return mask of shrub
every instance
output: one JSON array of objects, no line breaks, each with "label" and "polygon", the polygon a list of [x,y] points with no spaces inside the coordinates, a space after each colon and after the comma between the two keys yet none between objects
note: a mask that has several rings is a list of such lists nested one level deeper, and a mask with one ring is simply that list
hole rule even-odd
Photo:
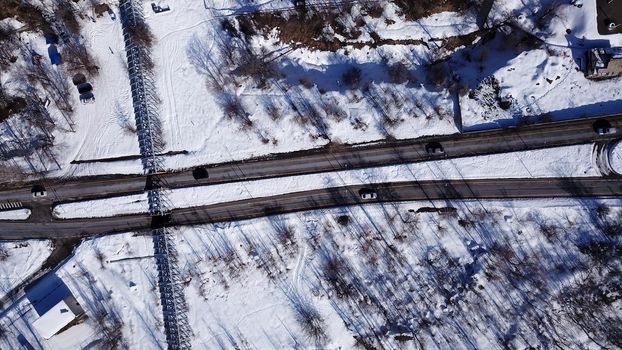
[{"label": "shrub", "polygon": [[327,116],[338,122],[339,122],[346,118],[347,116],[346,112],[341,108],[340,108],[335,100],[330,100],[323,105],[324,112],[325,112]]},{"label": "shrub", "polygon": [[327,339],[326,330],[326,323],[323,317],[312,303],[312,302],[299,294],[295,291],[290,291],[288,295],[296,314],[296,320],[307,337],[313,341],[318,348],[321,348],[325,343]]},{"label": "shrub", "polygon": [[64,60],[67,65],[70,72],[79,72],[85,69],[91,76],[95,76],[98,74],[99,68],[94,58],[90,53],[86,47],[86,46],[81,43],[75,42],[71,42],[66,44],[64,48]]},{"label": "shrub", "polygon": [[241,124],[242,128],[245,129],[252,128],[253,124],[243,106],[240,99],[234,95],[227,95],[224,100],[223,107],[224,112],[225,116],[236,121]]},{"label": "shrub", "polygon": [[281,108],[273,101],[271,100],[266,103],[264,107],[266,112],[270,118],[274,121],[279,121],[282,117],[282,113]]},{"label": "shrub", "polygon": [[350,217],[347,215],[341,215],[337,217],[337,223],[343,226],[347,226],[348,225],[350,221]]},{"label": "shrub", "polygon": [[379,2],[375,1],[372,1],[364,5],[366,9],[368,15],[373,18],[379,18],[383,15],[384,9],[383,5]]},{"label": "shrub", "polygon": [[397,84],[401,84],[406,82],[410,80],[410,74],[406,65],[402,62],[398,62],[389,66],[388,67],[388,72],[391,82]]},{"label": "shrub", "polygon": [[17,58],[14,53],[19,48],[19,42],[17,32],[14,27],[7,23],[0,23],[0,66],[7,66],[11,63],[15,62]]},{"label": "shrub", "polygon": [[470,1],[458,0],[445,0],[441,1],[437,0],[420,0],[416,1],[410,0],[394,0],[395,5],[400,8],[400,14],[404,16],[408,20],[415,20],[441,12],[461,12],[467,10],[470,5]]},{"label": "shrub", "polygon": [[309,89],[313,88],[314,84],[313,80],[309,77],[307,76],[301,77],[299,81],[301,85],[306,88]]},{"label": "shrub", "polygon": [[348,87],[353,90],[358,88],[361,81],[361,77],[362,73],[360,69],[357,67],[351,67],[343,73],[342,78],[342,82]]},{"label": "shrub", "polygon": [[599,204],[596,208],[595,210],[599,219],[604,220],[609,214],[611,210],[609,206],[606,204]]},{"label": "shrub", "polygon": [[4,245],[0,245],[0,261],[4,261],[5,260],[10,256],[9,252]]},{"label": "shrub", "polygon": [[249,77],[257,81],[259,89],[265,87],[268,79],[279,77],[279,72],[274,63],[266,59],[264,55],[260,55],[249,49],[238,49],[239,53],[239,58],[235,72],[240,75]]},{"label": "shrub", "polygon": [[444,88],[448,86],[449,82],[449,71],[445,63],[438,63],[440,64],[435,64],[427,67],[427,71],[426,73],[427,77],[431,84],[435,85],[435,86]]},{"label": "shrub", "polygon": [[60,18],[63,22],[68,30],[75,35],[79,35],[81,30],[81,26],[76,17],[73,6],[71,2],[67,0],[57,0],[57,4],[56,8],[54,12],[56,18]]},{"label": "shrub", "polygon": [[559,229],[557,226],[550,224],[544,223],[540,223],[539,226],[540,233],[549,241],[551,241],[559,236]]},{"label": "shrub", "polygon": [[155,37],[151,31],[148,25],[143,21],[138,21],[132,25],[128,26],[128,31],[135,45],[144,48],[151,48],[155,39]]}]

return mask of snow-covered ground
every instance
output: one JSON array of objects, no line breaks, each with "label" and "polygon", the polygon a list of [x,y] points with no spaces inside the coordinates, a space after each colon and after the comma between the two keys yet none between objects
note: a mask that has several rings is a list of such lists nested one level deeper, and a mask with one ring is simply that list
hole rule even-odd
[{"label": "snow-covered ground", "polygon": [[[503,340],[519,348],[544,342],[533,327],[543,320],[536,315],[547,314],[546,326],[561,333],[548,333],[551,338],[565,343],[564,348],[597,347],[563,312],[551,313],[551,304],[565,292],[576,288],[575,274],[558,272],[591,260],[571,243],[572,239],[585,240],[599,236],[589,220],[596,208],[579,206],[573,201],[484,202],[450,203],[458,207],[457,213],[446,217],[427,213],[413,214],[406,210],[421,207],[419,203],[326,210],[234,223],[183,229],[178,241],[178,251],[191,253],[183,255],[182,262],[191,281],[187,290],[191,323],[197,347],[210,348],[223,343],[230,348],[242,344],[257,348],[290,348],[295,347],[354,348],[356,340],[390,348],[430,348],[434,349],[501,348]],[[620,300],[611,303],[612,311],[601,314],[612,322],[620,319]],[[317,340],[305,325],[314,321],[325,338]],[[475,220],[474,227],[462,227],[458,219]],[[416,340],[401,342],[396,339],[400,335]],[[614,201],[615,215],[619,215],[619,201]],[[591,233],[577,234],[579,226]],[[340,225],[338,217],[348,216]],[[560,236],[555,230],[567,232]]]},{"label": "snow-covered ground", "polygon": [[[58,145],[54,147],[56,160],[61,166],[60,170],[53,161],[45,165],[52,176],[63,176],[98,174],[104,171],[108,173],[136,173],[141,171],[140,163],[137,167],[122,162],[116,163],[114,167],[106,168],[98,164],[89,164],[71,165],[72,161],[86,160],[133,155],[138,155],[138,142],[135,134],[128,132],[125,126],[134,124],[130,87],[126,66],[126,61],[120,21],[111,19],[107,14],[93,20],[81,19],[82,37],[75,40],[83,40],[85,45],[96,58],[100,73],[95,77],[87,75],[87,81],[92,83],[95,102],[91,104],[83,104],[79,102],[79,92],[70,82],[69,98],[74,105],[74,114],[71,118],[75,124],[73,132],[54,104],[49,105],[50,113],[59,121],[54,135]],[[45,40],[40,33],[24,32],[20,37],[36,52],[44,56],[44,61],[49,62]],[[20,75],[19,69],[22,59],[12,65],[8,71],[0,76],[1,82],[8,94],[18,87],[18,79],[12,79],[12,75]],[[86,7],[86,3],[79,3],[75,6]],[[66,79],[71,81],[71,77],[66,73]],[[63,46],[58,49],[63,55]]]},{"label": "snow-covered ground", "polygon": [[610,165],[613,170],[619,174],[622,174],[622,142],[618,141],[610,150],[609,159]]},{"label": "snow-covered ground", "polygon": [[[37,349],[85,349],[97,346],[104,349],[109,349],[113,347],[135,349],[165,349],[165,338],[162,325],[162,316],[157,288],[157,276],[150,237],[121,234],[83,241],[72,257],[56,270],[46,276],[22,298],[3,313],[0,319],[0,324],[5,331],[0,338],[0,348],[21,348],[27,342]],[[43,339],[32,327],[32,323],[40,316],[37,310],[44,299],[61,298],[71,293],[85,310],[87,317],[77,325],[73,326],[48,340]],[[115,338],[117,329],[124,333],[122,342]]]},{"label": "snow-covered ground", "polygon": [[[316,136],[323,132],[312,126],[297,125],[296,114],[289,104],[303,110],[307,104],[315,105],[324,120],[328,138],[349,143],[371,141],[385,138],[380,113],[360,91],[351,91],[338,84],[343,72],[352,65],[360,66],[364,79],[380,79],[380,83],[372,85],[372,90],[394,89],[402,104],[397,113],[405,121],[389,132],[396,138],[410,138],[423,135],[452,133],[457,131],[452,119],[453,103],[446,92],[419,87],[393,86],[386,82],[386,70],[380,63],[383,57],[389,57],[393,60],[418,54],[416,48],[402,45],[388,46],[379,52],[368,47],[340,50],[336,52],[314,51],[303,48],[293,50],[276,63],[286,76],[270,82],[266,88],[261,89],[248,79],[241,79],[238,87],[232,94],[238,97],[254,126],[249,130],[241,130],[239,125],[223,116],[223,94],[207,89],[205,76],[198,73],[192,63],[192,55],[189,50],[193,42],[199,41],[202,47],[215,61],[220,58],[219,40],[229,40],[223,37],[221,18],[213,18],[200,1],[169,1],[172,11],[159,14],[146,10],[147,20],[157,39],[153,52],[153,60],[159,63],[156,68],[158,91],[162,100],[160,115],[164,123],[168,151],[188,150],[189,154],[167,158],[167,167],[176,168],[195,164],[219,162],[273,153],[318,147],[327,143],[328,139]],[[256,51],[263,47],[280,53],[290,46],[280,43],[273,36],[253,44]],[[321,105],[334,104],[344,113],[337,121],[325,116]],[[272,120],[266,109],[269,104],[275,105],[281,110],[279,120]],[[308,89],[300,87],[299,79],[311,78],[316,85]],[[442,33],[443,29],[412,23],[422,31],[435,29],[437,33]],[[215,62],[217,69],[228,69],[221,63]],[[355,118],[361,123],[357,128],[353,125]],[[467,33],[474,28],[463,28]]]},{"label": "snow-covered ground", "polygon": [[31,210],[26,208],[21,208],[23,209],[8,210],[4,210],[0,211],[0,220],[25,220],[29,218],[31,214]]},{"label": "snow-covered ground", "polygon": [[6,293],[14,288],[30,276],[39,270],[52,251],[52,246],[48,240],[28,240],[26,241],[8,241],[0,242],[0,297],[3,297]]},{"label": "snow-covered ground", "polygon": [[[612,35],[601,35],[597,33],[596,16],[596,1],[577,1],[575,6],[568,2],[549,0],[526,0],[522,1],[495,1],[489,17],[489,23],[509,22],[542,40],[542,44],[532,43],[536,46],[525,50],[527,44],[518,42],[515,38],[520,34],[520,30],[508,26],[504,28],[508,34],[499,33],[493,42],[475,48],[469,56],[481,61],[481,68],[478,72],[468,65],[457,71],[460,76],[468,81],[472,89],[484,78],[492,75],[498,80],[500,89],[498,95],[503,96],[509,95],[515,99],[514,105],[508,111],[500,108],[487,108],[467,96],[461,97],[461,103],[464,129],[486,128],[517,124],[521,116],[536,116],[547,115],[554,119],[567,119],[590,115],[600,115],[618,113],[622,107],[622,78],[599,81],[592,81],[585,78],[582,71],[587,50],[595,47],[622,46],[622,34]],[[550,8],[552,3],[557,5],[551,15],[538,20]]]},{"label": "snow-covered ground", "polygon": [[[244,221],[175,229],[175,238],[189,311],[193,348],[353,348],[362,344],[404,349],[441,349],[546,347],[553,342],[564,349],[612,347],[612,332],[620,320],[620,299],[614,297],[621,276],[608,273],[621,265],[615,246],[622,243],[612,230],[620,221],[622,210],[620,200],[576,199],[540,200],[390,203],[313,211]],[[164,344],[153,261],[148,237],[125,234],[87,240],[56,274],[85,307],[89,317],[82,323],[39,345],[43,349],[54,349],[60,344],[74,348],[97,340],[93,313],[103,307],[115,317],[129,348],[163,348]],[[19,332],[35,345],[36,337],[26,326],[36,317],[25,301],[0,319],[6,334],[3,347],[15,346]],[[453,207],[456,211],[440,214],[419,209]],[[19,311],[25,315],[19,319],[14,314]],[[574,316],[582,315],[582,323]]]},{"label": "snow-covered ground", "polygon": [[[189,151],[185,154],[166,157],[165,166],[171,169],[323,146],[329,141],[352,143],[380,140],[387,137],[410,138],[424,135],[456,133],[460,129],[453,121],[458,99],[462,109],[462,125],[466,128],[488,128],[517,123],[522,115],[530,116],[550,113],[551,118],[556,119],[608,113],[619,110],[621,98],[620,79],[597,82],[587,81],[577,69],[585,49],[608,42],[613,46],[622,44],[622,35],[599,36],[596,32],[594,2],[590,1],[579,7],[563,3],[548,22],[537,20],[551,1],[496,1],[488,22],[495,24],[506,20],[543,40],[544,46],[518,45],[499,30],[492,42],[477,39],[471,46],[468,41],[448,44],[456,36],[476,33],[475,12],[456,13],[442,12],[414,21],[405,20],[394,3],[380,2],[380,13],[372,15],[354,3],[347,11],[338,14],[340,23],[357,29],[361,35],[352,39],[328,30],[326,35],[346,43],[341,49],[326,51],[286,42],[277,30],[248,37],[245,43],[252,50],[277,56],[273,62],[282,75],[262,87],[251,79],[238,76],[233,90],[216,91],[206,86],[205,74],[198,73],[195,64],[198,52],[203,52],[218,73],[227,72],[222,41],[241,42],[225,30],[224,18],[239,31],[236,16],[224,17],[245,6],[228,0],[207,3],[199,0],[169,0],[170,11],[154,14],[148,1],[144,3],[146,19],[156,39],[152,54],[155,65],[155,81],[160,99],[159,112],[163,125],[167,151]],[[61,117],[54,139],[63,141],[53,150],[61,169],[51,163],[47,164],[51,176],[86,175],[113,173],[141,173],[140,161],[70,164],[75,161],[138,155],[137,136],[126,129],[134,123],[121,29],[117,14],[117,21],[107,16],[81,19],[83,40],[99,62],[100,75],[88,80],[94,85],[95,103],[82,105],[77,100],[77,94],[70,94],[75,106],[75,132],[67,131]],[[454,79],[462,94],[473,89],[487,76],[494,76],[499,83],[499,96],[511,95],[515,102],[509,110],[486,107],[464,95],[456,100],[445,87]],[[224,109],[231,98],[236,99],[252,126],[245,129],[225,115]],[[429,83],[432,74],[423,65],[447,56],[450,69],[439,76],[440,86]],[[393,83],[388,73],[388,67],[402,61],[411,83]],[[343,73],[352,67],[361,68],[360,87],[351,89],[343,83]],[[38,52],[46,52],[43,37],[26,31],[22,36]],[[292,5],[283,1],[269,1],[244,8],[278,8]],[[2,75],[3,86],[11,93],[13,71]],[[309,124],[308,115],[320,116],[321,122]],[[75,6],[88,8],[86,1]]]},{"label": "snow-covered ground", "polygon": [[[527,30],[545,40],[547,44],[567,47],[569,35],[585,40],[584,44],[588,48],[590,40],[602,40],[613,46],[622,46],[622,35],[600,35],[597,30],[596,1],[577,1],[561,2],[553,0],[523,0],[519,1],[495,1],[489,17],[489,22],[498,22],[508,18],[515,21]],[[551,4],[557,4],[557,9],[550,18],[550,22],[544,28],[538,25],[537,14],[544,14]],[[568,28],[571,32],[567,33]]]},{"label": "snow-covered ground", "polygon": [[[563,177],[598,176],[598,170],[593,163],[592,145],[578,145],[549,149],[434,161],[372,168],[286,177],[280,178],[176,189],[167,191],[168,197],[173,207],[178,208],[189,207],[282,194],[293,192],[350,185],[419,180],[454,179]],[[142,194],[96,200],[66,203],[54,206],[54,216],[61,218],[73,218],[127,214],[148,212],[147,194]]]}]

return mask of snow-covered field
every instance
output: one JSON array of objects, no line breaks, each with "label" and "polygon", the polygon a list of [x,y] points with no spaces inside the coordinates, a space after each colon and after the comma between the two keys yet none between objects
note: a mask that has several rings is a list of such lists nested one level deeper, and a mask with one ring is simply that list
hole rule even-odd
[{"label": "snow-covered field", "polygon": [[[471,46],[468,41],[451,44],[451,38],[477,33],[475,10],[462,13],[442,12],[413,21],[405,20],[395,3],[381,1],[378,13],[373,14],[356,3],[337,15],[339,24],[352,28],[357,33],[345,38],[342,29],[325,32],[325,37],[342,43],[342,47],[332,51],[309,47],[309,42],[293,46],[279,30],[241,36],[240,17],[229,16],[242,5],[226,0],[206,3],[200,0],[169,0],[170,11],[154,14],[148,1],[144,3],[146,19],[156,39],[152,52],[157,92],[162,102],[158,107],[168,151],[189,151],[185,154],[166,157],[164,165],[170,169],[323,146],[329,141],[351,143],[426,135],[456,133],[462,125],[468,129],[495,127],[518,123],[523,116],[545,115],[553,119],[578,117],[619,111],[621,101],[620,79],[597,82],[587,81],[578,70],[585,49],[608,42],[613,46],[622,44],[622,35],[599,36],[595,31],[595,4],[591,0],[580,7],[563,3],[545,20],[538,20],[552,1],[513,1],[495,2],[488,23],[496,24],[506,21],[515,27],[506,26],[491,40],[476,39]],[[84,175],[111,173],[141,173],[140,161],[73,164],[69,162],[138,155],[137,136],[127,130],[134,123],[120,22],[105,15],[81,19],[82,39],[97,60],[100,75],[87,79],[93,84],[96,101],[92,104],[79,104],[76,93],[70,96],[75,106],[75,133],[60,121],[54,139],[63,141],[53,149],[58,165],[46,162],[51,176]],[[264,86],[247,76],[241,75],[227,63],[227,49],[234,51],[245,45],[253,52],[276,57],[271,62],[279,73],[277,78],[270,78]],[[514,104],[507,110],[468,97],[483,79],[492,76],[499,82],[498,96],[513,98]],[[206,64],[210,71],[231,76],[235,84],[220,90],[206,87],[206,70],[197,69],[197,62]],[[36,51],[44,53],[47,49],[42,36],[26,31],[21,37]],[[360,68],[360,81],[354,89],[343,81],[344,73],[353,67]],[[424,65],[449,56],[447,71],[432,72]],[[543,40],[544,44],[515,43],[521,35],[519,28]],[[0,78],[8,92],[12,92],[17,66],[13,65],[10,71]],[[398,75],[411,82],[394,82],[388,69],[399,62],[405,65]],[[278,8],[291,5],[282,1],[271,1],[244,8]],[[246,125],[227,117],[232,109],[239,112]],[[454,118],[458,100],[461,108],[461,125],[455,125]],[[76,5],[91,16],[86,2]],[[463,97],[451,97],[456,88]]]},{"label": "snow-covered field", "polygon": [[[330,187],[389,182],[421,180],[452,179],[566,177],[596,176],[600,173],[593,163],[592,145],[579,145],[539,150],[453,159],[353,170],[306,175],[215,185],[184,188],[167,191],[168,197],[173,207],[180,208],[212,204]],[[114,215],[148,212],[147,194],[142,194],[97,200],[74,202],[61,204],[54,207],[54,216],[61,218],[70,218],[91,217],[95,214],[102,217]]]},{"label": "snow-covered field", "polygon": [[[622,202],[617,199],[578,198],[574,199],[387,203],[310,211],[237,222],[173,228],[192,331],[192,348],[451,349],[585,349],[620,348],[622,265]],[[411,22],[398,13],[398,1],[380,2],[380,8],[365,8],[359,3],[303,21],[309,28],[290,22],[294,13],[238,17],[235,10],[291,6],[290,2],[277,0],[254,4],[225,0],[166,0],[171,10],[156,15],[144,1],[146,20],[156,40],[151,50],[166,151],[188,151],[165,159],[165,166],[172,169],[318,147],[329,143],[354,143],[442,134],[521,123],[619,112],[622,107],[621,78],[596,82],[586,80],[579,70],[586,49],[603,45],[622,46],[622,34],[601,37],[596,31],[594,1],[517,0],[495,1],[489,24],[508,23],[488,35],[476,25],[476,12],[441,12]],[[162,349],[166,346],[153,246],[150,236],[128,233],[85,239],[69,259],[0,313],[0,348],[81,349],[99,348]],[[76,164],[70,162],[138,155],[121,27],[115,1],[116,21],[107,14],[93,19],[88,9],[80,19],[82,39],[97,60],[99,75],[89,78],[97,101],[82,105],[73,86],[69,97],[76,109],[69,126],[53,103],[47,108],[55,117],[53,157],[14,158],[26,169],[47,170],[50,177],[143,172],[140,160]],[[530,151],[171,190],[168,195],[175,209],[342,185],[411,180],[599,176],[592,144]],[[1,295],[38,270],[53,250],[48,241],[0,242]],[[46,341],[32,327],[47,300],[73,294],[86,311],[86,319]],[[103,200],[61,204],[53,209],[56,217],[69,218],[147,212],[145,194]],[[3,91],[14,94],[22,85],[21,59],[0,75]],[[28,127],[11,120],[0,124],[0,143],[15,143],[15,131],[29,133]],[[19,35],[30,49],[48,59],[43,37],[28,30]],[[622,173],[622,142],[608,154],[613,168]],[[24,219],[28,210],[0,212],[0,219]],[[321,41],[312,29],[319,17]],[[91,2],[81,1],[74,6],[85,10]],[[62,74],[64,66],[50,70]]]},{"label": "snow-covered field", "polygon": [[[83,241],[73,256],[57,269],[46,276],[17,302],[4,311],[0,320],[0,324],[5,332],[0,337],[0,348],[22,348],[26,342],[37,349],[86,349],[94,347],[105,349],[119,348],[140,349],[165,349],[165,338],[162,326],[162,318],[157,287],[157,276],[150,237],[121,234]],[[32,323],[40,316],[34,305],[45,299],[61,298],[71,293],[86,311],[87,317],[78,324],[48,340],[43,339],[32,327]],[[123,333],[122,342],[115,337],[121,329]]]},{"label": "snow-covered field", "polygon": [[[51,161],[45,165],[52,175],[57,176],[100,174],[103,170],[109,173],[136,173],[141,171],[140,163],[136,168],[131,164],[118,163],[114,168],[95,169],[91,164],[71,165],[72,161],[87,160],[132,155],[138,155],[138,143],[135,134],[127,132],[125,126],[134,123],[129,79],[127,74],[125,52],[119,20],[113,21],[107,14],[92,21],[87,19],[80,21],[82,28],[82,39],[86,47],[91,51],[97,61],[99,72],[97,76],[87,76],[87,81],[92,84],[96,103],[88,104],[80,104],[78,90],[70,83],[69,97],[74,107],[74,114],[71,118],[75,124],[73,131],[54,104],[49,105],[50,113],[58,119],[58,127],[54,133],[57,144],[54,148],[54,155],[61,168]],[[40,33],[25,32],[21,34],[24,41],[36,52],[43,55],[48,63],[46,41]],[[20,60],[1,75],[1,82],[8,94],[18,87],[19,79],[12,79],[11,75],[20,75]],[[86,8],[87,4],[79,3],[75,5]],[[67,80],[71,81],[71,76],[65,74]],[[41,165],[35,162],[37,167]]]},{"label": "snow-covered field", "polygon": [[[615,251],[622,243],[615,233],[622,213],[620,200],[571,199],[567,200],[476,201],[369,205],[307,212],[222,224],[178,228],[175,237],[189,311],[193,348],[352,348],[365,344],[377,347],[408,349],[422,348],[441,349],[546,347],[553,343],[565,349],[613,347],[615,326],[620,323],[619,274],[614,273],[621,263]],[[87,240],[55,274],[88,310],[85,322],[38,345],[45,349],[88,344],[99,337],[92,313],[104,307],[114,318],[105,318],[104,324],[120,326],[125,344],[132,348],[161,348],[164,344],[153,261],[149,238],[125,234]],[[26,325],[36,317],[24,301],[0,320],[6,331],[2,346],[15,345],[18,332],[32,344],[38,344]],[[419,209],[434,207],[455,207],[445,215]],[[25,314],[19,320],[14,312]]]},{"label": "snow-covered field", "polygon": [[[391,84],[386,82],[386,68],[379,64],[382,57],[405,57],[415,53],[406,46],[389,46],[378,52],[367,47],[336,52],[312,51],[302,48],[291,51],[276,64],[286,77],[270,82],[266,88],[258,88],[251,79],[240,79],[238,88],[230,93],[238,98],[253,125],[250,129],[245,130],[225,116],[223,110],[224,94],[207,89],[205,75],[198,73],[192,63],[195,56],[189,49],[197,46],[215,61],[222,57],[218,40],[230,40],[222,37],[222,18],[213,18],[200,1],[173,0],[168,3],[173,10],[157,15],[147,10],[147,20],[157,39],[153,52],[154,61],[160,63],[156,68],[158,90],[162,99],[160,115],[165,125],[168,150],[189,150],[189,154],[168,158],[167,166],[174,168],[195,164],[219,162],[273,153],[318,147],[327,143],[328,139],[351,143],[371,141],[385,138],[380,113],[360,91],[350,91],[338,83],[342,74],[349,66],[360,65],[364,79],[381,79],[381,84],[371,86],[372,90],[389,89]],[[428,88],[397,86],[395,90],[403,105],[397,113],[405,121],[390,132],[396,138],[410,138],[423,135],[452,133],[457,131],[452,119],[453,103],[446,91],[432,91]],[[314,105],[327,125],[299,125],[293,106],[302,112],[309,104]],[[280,44],[273,36],[263,41],[255,42],[252,49],[258,51],[262,47],[279,52],[289,49],[288,45]],[[324,115],[323,105],[335,105],[343,114],[335,119]],[[266,109],[270,105],[278,106],[281,116],[273,120]],[[316,87],[302,88],[298,80],[305,78],[313,79]],[[443,29],[412,23],[420,28],[442,33]],[[227,69],[223,63],[213,62],[217,69]],[[424,117],[438,112],[448,115],[442,116]],[[360,125],[355,128],[355,118]],[[474,29],[468,26],[466,33]],[[416,106],[411,101],[419,101]]]},{"label": "snow-covered field", "polygon": [[30,276],[39,270],[52,251],[52,247],[49,241],[45,240],[29,240],[27,241],[8,241],[0,242],[0,297],[2,297]]}]

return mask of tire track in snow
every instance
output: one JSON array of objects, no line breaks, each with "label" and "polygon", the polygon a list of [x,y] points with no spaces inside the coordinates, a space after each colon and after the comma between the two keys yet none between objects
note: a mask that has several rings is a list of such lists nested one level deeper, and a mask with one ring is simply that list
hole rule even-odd
[{"label": "tire track in snow", "polygon": [[168,120],[170,132],[171,133],[169,143],[171,148],[178,147],[181,140],[181,132],[179,124],[179,120],[175,95],[172,79],[172,72],[176,65],[176,60],[173,60],[174,57],[178,57],[179,49],[178,40],[172,40],[172,45],[163,45],[161,51],[162,57],[165,57],[165,62],[164,83],[166,91],[168,110]]},{"label": "tire track in snow", "polygon": [[307,248],[307,244],[302,244],[302,247],[299,252],[294,270],[292,280],[293,280],[293,284],[298,290],[301,286],[301,276],[306,264]]}]

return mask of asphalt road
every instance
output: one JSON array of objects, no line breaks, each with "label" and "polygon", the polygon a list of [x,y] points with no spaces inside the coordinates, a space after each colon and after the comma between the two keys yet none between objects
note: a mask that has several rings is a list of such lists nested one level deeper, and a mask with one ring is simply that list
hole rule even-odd
[{"label": "asphalt road", "polygon": [[[367,187],[375,189],[378,195],[377,200],[363,201],[357,192],[364,186],[339,187],[224,203],[220,204],[173,210],[168,225],[186,225],[238,220],[304,210],[379,202],[419,200],[538,198],[569,197],[617,197],[622,195],[622,179],[618,178],[587,177],[583,178],[514,179],[457,180],[406,182],[381,184]],[[57,238],[80,237],[117,232],[148,230],[152,224],[152,218],[145,214],[119,216],[106,218],[55,220],[48,216],[38,216],[33,212],[34,217],[26,222],[0,222],[0,239]]]},{"label": "asphalt road", "polygon": [[[622,115],[613,115],[606,117],[594,117],[534,125],[517,128],[516,127],[397,141],[391,144],[380,143],[296,152],[257,159],[227,163],[206,165],[209,175],[207,179],[195,180],[191,170],[161,174],[169,187],[173,188],[314,173],[397,164],[411,162],[499,153],[596,142],[608,142],[622,135]],[[109,175],[100,177],[57,180],[46,180],[45,184],[49,198],[42,203],[71,201],[144,192],[146,185],[146,176]],[[37,205],[38,201],[33,201],[30,191],[31,184],[21,185],[0,185],[0,202],[20,202],[27,206]],[[600,136],[593,131],[593,122],[600,119],[606,119],[618,130],[615,134]],[[444,149],[445,154],[429,155],[426,151],[426,145],[432,142],[439,142]]]}]

